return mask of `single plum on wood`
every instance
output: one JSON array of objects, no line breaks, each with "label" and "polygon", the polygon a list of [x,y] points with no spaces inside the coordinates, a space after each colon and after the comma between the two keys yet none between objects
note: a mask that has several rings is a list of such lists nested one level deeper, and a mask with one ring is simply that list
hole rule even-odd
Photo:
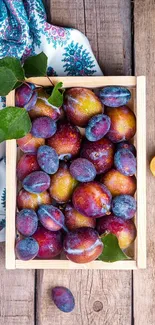
[{"label": "single plum on wood", "polygon": [[60,228],[64,228],[64,217],[63,213],[59,209],[54,206],[50,205],[41,205],[38,210],[37,213],[40,221],[43,226],[47,229],[51,231],[56,231],[62,229]]},{"label": "single plum on wood", "polygon": [[72,88],[68,90],[67,90],[65,94],[63,107],[66,113],[67,117],[73,124],[81,127],[85,127],[92,116],[103,112],[103,106],[99,99],[98,98],[90,89],[80,88]]},{"label": "single plum on wood", "polygon": [[66,163],[61,163],[59,168],[57,172],[53,175],[51,177],[51,183],[49,191],[52,198],[58,202],[59,203],[65,203],[69,201],[71,199],[72,195],[73,192],[78,183],[72,176]]},{"label": "single plum on wood", "polygon": [[52,299],[55,304],[59,310],[61,310],[63,312],[70,312],[74,309],[75,305],[75,301],[73,295],[69,289],[65,287],[59,286],[52,288]]},{"label": "single plum on wood", "polygon": [[67,232],[66,238],[65,236],[63,248],[67,258],[72,261],[76,263],[87,263],[93,261],[98,258],[98,257],[102,252],[103,248],[103,244],[98,234],[94,229],[88,227],[84,227],[68,233]]},{"label": "single plum on wood", "polygon": [[53,120],[56,121],[59,119],[60,115],[60,108],[54,107],[46,100],[50,97],[49,96],[45,90],[46,89],[42,89],[37,91],[38,95],[38,97],[36,103],[29,113],[30,117],[33,119],[39,117],[49,117]]},{"label": "single plum on wood", "polygon": [[103,235],[109,233],[113,233],[118,239],[119,245],[121,249],[125,249],[129,247],[131,243],[135,240],[137,232],[136,229],[136,227],[133,221],[131,220],[125,220],[116,216],[112,214],[108,216],[105,216],[97,220],[97,227],[96,227],[99,234],[99,235]]},{"label": "single plum on wood", "polygon": [[75,209],[86,216],[96,218],[101,217],[109,213],[111,206],[111,199],[112,197],[110,192],[106,187],[106,186],[98,182],[94,181],[93,182],[85,183],[79,185],[75,190],[73,194],[72,199],[73,205]]},{"label": "single plum on wood", "polygon": [[17,199],[17,205],[19,210],[24,209],[32,209],[37,210],[38,207],[42,204],[51,204],[52,202],[52,200],[48,192],[46,191],[42,193],[38,194],[36,194],[30,193],[23,189],[21,189],[18,194]]},{"label": "single plum on wood", "polygon": [[16,255],[18,259],[26,261],[29,260],[34,259],[37,255],[39,250],[39,246],[36,240],[30,237],[28,237],[24,239],[18,241],[15,248]]},{"label": "single plum on wood", "polygon": [[37,161],[37,156],[34,154],[24,154],[20,159],[17,164],[17,176],[18,180],[23,181],[24,178],[32,172],[40,170],[40,167]]},{"label": "single plum on wood", "polygon": [[37,160],[39,164],[39,165],[43,171],[49,174],[55,174],[57,172],[59,165],[59,159],[57,154],[55,150],[55,149],[52,148],[46,145],[42,146],[40,146],[37,152]]},{"label": "single plum on wood", "polygon": [[40,146],[45,144],[45,139],[41,138],[37,138],[35,137],[30,133],[27,134],[27,135],[22,138],[17,140],[17,143],[20,149],[25,153],[36,153],[38,149]]},{"label": "single plum on wood", "polygon": [[31,193],[40,193],[44,192],[49,188],[50,184],[50,176],[44,172],[42,171],[36,171],[34,172],[33,172],[24,178],[23,183],[22,181],[23,188],[27,191]]},{"label": "single plum on wood", "polygon": [[117,107],[122,106],[127,104],[131,97],[131,93],[130,92],[127,88],[119,86],[107,86],[105,87],[99,91],[99,97],[103,104],[110,107]]},{"label": "single plum on wood", "polygon": [[96,176],[96,170],[93,164],[88,160],[84,158],[78,158],[72,162],[69,169],[71,174],[77,181],[82,182],[88,182],[94,180],[94,179]]},{"label": "single plum on wood", "polygon": [[54,120],[53,120],[49,117],[42,117],[35,119],[32,123],[31,134],[36,137],[40,138],[44,138],[45,139],[49,138],[55,134],[57,127],[57,126]]},{"label": "single plum on wood", "polygon": [[123,194],[127,194],[132,196],[135,194],[136,188],[136,177],[134,176],[126,176],[121,173],[117,170],[116,169],[112,169],[108,171],[108,172],[101,176],[100,182],[104,184],[109,190],[111,192],[112,196],[115,196]]},{"label": "single plum on wood", "polygon": [[131,151],[136,158],[136,150],[135,146],[131,143],[127,141],[123,141],[119,143],[117,143],[116,147],[116,151],[118,151],[120,149],[127,149]]},{"label": "single plum on wood", "polygon": [[95,218],[87,217],[86,216],[78,212],[71,204],[67,204],[64,214],[65,214],[65,223],[67,227],[70,231],[83,227],[88,227],[95,228],[96,222]]},{"label": "single plum on wood", "polygon": [[37,92],[34,85],[30,83],[26,83],[28,84],[23,84],[18,88],[16,89],[15,96],[15,105],[19,107],[24,107],[29,112],[36,103],[37,99]]},{"label": "single plum on wood", "polygon": [[107,115],[103,114],[99,114],[94,116],[89,120],[87,127],[86,125],[85,134],[86,138],[90,141],[95,141],[99,140],[104,137],[109,130],[110,129],[111,121],[109,117]]},{"label": "single plum on wood", "polygon": [[113,142],[115,143],[130,139],[135,135],[136,129],[136,118],[134,112],[127,106],[122,106],[117,108],[113,108],[107,107],[106,110],[106,114],[110,117],[111,121],[111,124],[110,129],[106,136],[107,137]]},{"label": "single plum on wood", "polygon": [[82,147],[81,153],[81,157],[84,158],[88,159],[91,163],[92,162],[96,170],[97,174],[105,173],[105,172],[111,168],[112,168],[114,160],[114,146],[112,142],[109,139],[103,138],[95,142],[91,142],[87,140],[84,143]]},{"label": "single plum on wood", "polygon": [[132,152],[128,149],[121,149],[117,151],[114,156],[114,164],[117,170],[121,173],[126,176],[133,176],[136,172],[137,162],[136,164],[136,159]]},{"label": "single plum on wood", "polygon": [[40,226],[32,237],[38,242],[39,246],[39,251],[37,255],[38,258],[43,259],[51,259],[60,254],[62,250],[62,235],[60,230],[58,231],[50,231],[46,229],[42,226]]},{"label": "single plum on wood", "polygon": [[126,220],[129,219],[133,218],[136,212],[137,206],[136,201],[132,196],[128,195],[118,195],[120,196],[116,196],[112,201],[112,210],[115,215],[121,218]]},{"label": "single plum on wood", "polygon": [[38,224],[38,219],[37,215],[35,211],[31,209],[24,209],[17,213],[16,221],[16,225],[17,229],[22,235],[27,236],[32,236],[35,232],[37,230]]},{"label": "single plum on wood", "polygon": [[62,122],[58,124],[57,132],[50,138],[47,141],[48,145],[55,149],[59,157],[59,159],[70,159],[70,158],[75,156],[79,153],[81,141],[81,136],[80,132],[77,127],[74,126],[66,122]]}]

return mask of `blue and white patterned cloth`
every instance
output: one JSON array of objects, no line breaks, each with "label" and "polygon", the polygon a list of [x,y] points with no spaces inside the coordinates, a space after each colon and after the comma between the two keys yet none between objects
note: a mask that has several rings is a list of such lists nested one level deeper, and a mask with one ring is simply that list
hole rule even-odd
[{"label": "blue and white patterned cloth", "polygon": [[[0,0],[0,58],[7,56],[12,56],[22,59],[22,63],[28,57],[39,53],[42,51],[48,56],[48,75],[60,76],[67,75],[72,75],[76,76],[80,75],[84,76],[89,75],[103,75],[92,52],[88,39],[79,31],[75,29],[55,26],[47,23],[45,10],[41,0]],[[5,199],[6,195],[5,184],[5,145],[0,143],[0,242],[4,241],[5,227]],[[0,108],[5,107],[5,97],[0,97]]]}]

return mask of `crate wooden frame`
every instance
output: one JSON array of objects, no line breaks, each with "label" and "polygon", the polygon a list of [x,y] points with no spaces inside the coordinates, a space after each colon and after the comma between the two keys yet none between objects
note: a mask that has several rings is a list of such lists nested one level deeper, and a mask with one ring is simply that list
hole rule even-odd
[{"label": "crate wooden frame", "polygon": [[[129,260],[108,263],[100,261],[95,261],[84,264],[77,264],[67,260],[57,259],[51,260],[42,260],[36,259],[28,261],[23,261],[16,259],[14,250],[15,244],[16,229],[15,225],[17,184],[16,173],[17,151],[16,140],[8,140],[6,143],[6,219],[6,268],[9,269],[104,269],[111,270],[118,269],[131,270],[142,268],[146,268],[146,85],[145,76],[140,76],[136,77],[132,76],[119,76],[115,77],[96,76],[92,77],[51,77],[51,79],[54,84],[61,81],[63,82],[64,88],[75,87],[80,87],[95,88],[115,85],[124,86],[132,90],[133,97],[133,109],[137,118],[137,131],[134,142],[137,148],[137,192],[136,196],[137,200],[137,212],[135,220],[137,228],[137,238],[134,247],[134,258]],[[44,77],[37,78],[28,78],[29,81],[40,85],[47,86],[51,85],[48,79]],[[15,91],[12,91],[7,97],[7,106],[14,106],[15,102]]]}]

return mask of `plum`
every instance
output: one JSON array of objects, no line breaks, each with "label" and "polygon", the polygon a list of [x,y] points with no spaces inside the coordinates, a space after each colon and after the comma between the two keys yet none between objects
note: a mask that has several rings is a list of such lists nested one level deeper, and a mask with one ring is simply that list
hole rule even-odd
[{"label": "plum", "polygon": [[37,230],[38,224],[38,219],[37,215],[35,211],[31,209],[24,209],[17,213],[16,222],[16,227],[17,229],[22,235],[27,236],[32,236],[35,232]]},{"label": "plum", "polygon": [[26,83],[28,84],[23,84],[19,87],[16,89],[15,98],[15,105],[19,107],[24,107],[27,111],[31,110],[34,105],[36,104],[37,98],[37,92],[34,85],[30,83]]},{"label": "plum", "polygon": [[19,210],[24,209],[32,209],[37,210],[38,206],[39,206],[42,204],[51,204],[52,202],[52,200],[48,192],[46,191],[42,193],[38,194],[36,194],[30,193],[23,189],[21,189],[18,194],[17,199],[17,205]]},{"label": "plum", "polygon": [[128,195],[118,195],[120,196],[116,196],[112,201],[112,212],[117,216],[123,219],[127,220],[133,218],[134,214],[135,215],[137,207],[136,201],[132,196]]},{"label": "plum", "polygon": [[77,181],[82,182],[88,182],[94,180],[94,179],[96,176],[96,170],[93,164],[88,160],[84,158],[78,158],[72,162],[69,169],[71,174]]},{"label": "plum", "polygon": [[41,89],[37,91],[38,95],[38,97],[36,103],[33,108],[29,111],[29,114],[31,118],[32,119],[40,117],[50,117],[52,120],[57,121],[59,118],[61,113],[59,108],[55,107],[52,106],[48,101],[49,96],[46,91],[45,89]]},{"label": "plum", "polygon": [[136,159],[132,152],[128,149],[120,149],[115,153],[114,158],[114,164],[116,169],[121,173],[126,176],[133,176],[136,172]]},{"label": "plum", "polygon": [[57,308],[63,312],[70,312],[74,309],[75,305],[75,301],[73,295],[69,289],[65,287],[59,286],[52,288],[52,298],[54,302],[57,307]]},{"label": "plum", "polygon": [[112,200],[111,194],[105,185],[98,183],[100,182],[92,181],[94,182],[84,183],[79,185],[75,190],[73,194],[72,199],[73,205],[76,210],[86,216],[96,218],[101,217],[109,213],[111,206],[111,198]]},{"label": "plum", "polygon": [[66,163],[61,163],[59,168],[57,172],[53,175],[51,177],[51,183],[49,191],[52,198],[58,202],[59,203],[65,203],[69,201],[71,199],[72,195],[73,192],[78,183],[72,176]]},{"label": "plum", "polygon": [[59,159],[66,159],[64,160],[70,159],[70,158],[75,156],[79,153],[81,141],[81,135],[77,127],[73,126],[70,124],[66,122],[62,122],[58,124],[57,131],[52,137],[47,140],[47,144],[56,150],[57,153],[59,157]]},{"label": "plum", "polygon": [[50,176],[44,172],[42,171],[36,171],[34,172],[33,172],[24,178],[23,183],[22,181],[23,188],[27,191],[31,193],[40,193],[44,192],[49,188],[50,184]]},{"label": "plum", "polygon": [[116,147],[116,151],[118,151],[120,149],[127,149],[131,151],[136,158],[136,150],[135,146],[131,143],[127,141],[123,141],[118,143],[117,143]]},{"label": "plum", "polygon": [[27,237],[27,238],[20,240],[16,243],[15,251],[16,253],[17,258],[21,260],[25,261],[33,259],[37,256],[39,250],[39,246],[36,240],[30,237]]},{"label": "plum", "polygon": [[59,165],[59,159],[57,154],[55,150],[52,148],[46,145],[42,146],[40,146],[37,152],[37,160],[39,165],[43,171],[49,174],[55,174],[57,172]]},{"label": "plum", "polygon": [[74,230],[78,228],[84,227],[88,227],[95,228],[96,222],[95,218],[87,217],[86,216],[78,212],[71,204],[67,204],[64,214],[65,214],[65,223],[67,227],[70,231]]},{"label": "plum", "polygon": [[63,213],[59,209],[54,206],[50,205],[41,205],[38,210],[37,213],[40,221],[43,226],[47,229],[51,231],[56,231],[62,229],[60,228],[64,228],[64,217]]},{"label": "plum", "polygon": [[106,110],[106,114],[110,117],[111,121],[111,124],[109,132],[106,135],[111,141],[115,143],[130,139],[135,135],[136,129],[136,118],[134,112],[127,106],[122,106],[117,108],[113,108],[107,107]]},{"label": "plum", "polygon": [[100,90],[98,95],[102,103],[107,106],[112,107],[117,107],[122,106],[127,104],[131,97],[131,93],[130,92],[127,88],[119,86],[107,86]]},{"label": "plum", "polygon": [[62,250],[62,234],[60,230],[58,231],[50,231],[46,229],[42,226],[39,226],[37,230],[33,236],[34,239],[38,242],[39,246],[39,251],[37,255],[38,258],[45,259],[51,259],[60,254]]},{"label": "plum", "polygon": [[27,135],[22,138],[18,139],[17,142],[18,145],[21,150],[25,153],[36,153],[38,149],[40,146],[45,144],[45,139],[41,138],[37,138],[35,137],[30,133],[27,134]]},{"label": "plum", "polygon": [[32,172],[41,170],[40,169],[40,167],[37,161],[37,156],[34,154],[24,154],[20,159],[17,164],[17,176],[18,180],[23,181],[23,179],[31,173]]},{"label": "plum", "polygon": [[64,240],[63,248],[67,258],[72,261],[76,263],[87,263],[93,261],[98,258],[98,257],[102,252],[103,248],[103,244],[98,234],[94,229],[88,227],[83,227],[68,233],[67,234]]},{"label": "plum", "polygon": [[92,117],[95,115],[103,112],[103,106],[99,99],[97,97],[90,89],[80,88],[71,88],[65,92],[64,102],[63,107],[66,113],[67,117],[73,124],[81,127],[85,127],[90,119]]},{"label": "plum", "polygon": [[91,163],[92,162],[96,170],[97,174],[105,173],[108,170],[113,166],[114,158],[114,146],[112,142],[109,139],[103,138],[95,142],[91,142],[87,140],[84,142],[81,151],[81,157],[84,158],[88,159]]},{"label": "plum", "polygon": [[41,117],[37,118],[32,122],[32,126],[31,133],[34,137],[47,139],[54,135],[57,129],[57,126],[54,120],[53,120],[49,117],[43,116],[45,117]]},{"label": "plum", "polygon": [[88,124],[85,129],[85,134],[86,138],[90,141],[95,141],[99,140],[104,137],[109,130],[110,129],[111,121],[109,117],[107,115],[103,114],[99,114],[94,116],[89,120]]},{"label": "plum", "polygon": [[115,196],[123,194],[127,194],[132,196],[135,194],[136,188],[136,177],[134,176],[126,176],[121,173],[117,170],[116,169],[112,169],[108,171],[108,172],[101,176],[100,182],[104,184],[109,190],[111,192],[112,196]]},{"label": "plum", "polygon": [[125,220],[116,216],[112,214],[108,216],[105,216],[97,220],[97,227],[96,227],[99,234],[99,235],[103,235],[109,233],[113,233],[118,239],[119,245],[121,249],[125,249],[129,247],[131,243],[135,240],[136,236],[136,228],[134,222],[131,220]]}]

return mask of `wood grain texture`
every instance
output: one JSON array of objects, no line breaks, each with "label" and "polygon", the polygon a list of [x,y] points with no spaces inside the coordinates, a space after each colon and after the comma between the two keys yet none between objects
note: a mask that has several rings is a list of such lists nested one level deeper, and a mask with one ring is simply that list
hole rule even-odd
[{"label": "wood grain texture", "polygon": [[4,257],[5,253],[4,252],[5,248],[3,243],[0,243],[0,325],[34,325],[34,287],[35,283],[34,282],[34,271],[30,270],[20,270],[6,271],[4,264]]},{"label": "wood grain texture", "polygon": [[155,20],[155,2],[148,0],[135,0],[134,5],[134,28],[135,34],[134,38],[135,42],[135,74],[142,74],[146,75],[147,85],[147,119],[146,117],[147,125],[147,256],[147,270],[142,270],[134,273],[134,311],[135,325],[150,325],[155,324],[155,305],[154,301],[155,287],[154,275],[155,273],[154,269],[155,263],[155,238],[154,234],[155,224],[155,200],[153,199],[155,196],[155,180],[149,169],[149,163],[151,159],[155,154],[155,96],[155,67],[154,60],[155,38],[154,28]]},{"label": "wood grain texture", "polygon": [[[131,288],[132,284],[131,279],[131,271],[99,271],[95,270],[91,271],[82,270],[50,271],[47,270],[43,271],[38,271],[37,286],[37,325],[51,325],[51,320],[53,325],[120,325],[131,325],[132,314],[131,305]],[[84,2],[80,0],[73,1],[71,0],[51,0],[50,4],[51,18],[51,22],[60,25],[68,25],[79,29],[83,32],[87,31],[89,38],[94,25],[95,35],[90,39],[101,67],[103,67],[106,74],[116,75],[130,74],[131,70],[131,57],[130,18],[130,1],[126,0],[100,0]],[[76,302],[76,309],[69,315],[60,313],[56,308],[51,301],[50,294],[51,286],[61,285],[68,286],[75,296]],[[118,41],[113,45],[117,34],[117,40],[126,37],[125,41],[127,45],[125,47],[121,42],[121,49]],[[89,18],[87,12],[88,8],[91,14]],[[127,57],[128,49],[129,47],[129,60]],[[98,10],[98,16],[96,16],[95,10]],[[119,25],[115,22],[119,20]],[[87,10],[84,11],[85,6]]]},{"label": "wood grain texture", "polygon": [[106,75],[131,75],[131,8],[131,2],[127,0],[95,0],[85,0],[85,14],[86,34],[89,39],[94,52],[97,58],[101,68]]}]

